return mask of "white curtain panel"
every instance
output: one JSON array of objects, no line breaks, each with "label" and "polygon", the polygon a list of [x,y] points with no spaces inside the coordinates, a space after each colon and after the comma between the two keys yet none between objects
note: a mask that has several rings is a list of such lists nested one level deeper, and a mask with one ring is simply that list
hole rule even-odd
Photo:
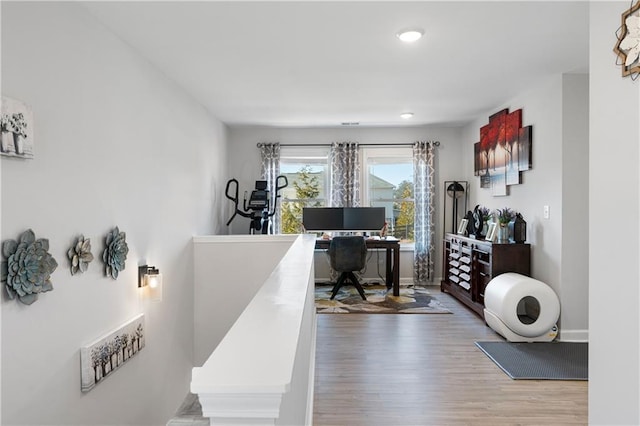
[{"label": "white curtain panel", "polygon": [[330,207],[358,207],[360,204],[360,184],[359,180],[360,166],[358,147],[358,142],[343,142],[339,143],[335,142],[331,146],[329,157],[330,161]]},{"label": "white curtain panel", "polygon": [[426,142],[420,141],[413,145],[414,196],[415,206],[414,236],[415,240],[414,259],[414,285],[426,285],[433,282],[434,276],[434,255],[435,247],[434,243],[435,231],[434,213],[435,215],[434,152],[433,142]]},{"label": "white curtain panel", "polygon": [[[270,209],[272,210],[276,207],[275,204],[276,200],[275,195],[277,177],[280,175],[280,143],[260,143],[258,146],[260,150],[261,158],[261,173],[262,179],[267,181],[267,187],[270,191]],[[279,206],[277,206],[275,215],[270,218],[269,234],[281,234],[281,214]]]}]

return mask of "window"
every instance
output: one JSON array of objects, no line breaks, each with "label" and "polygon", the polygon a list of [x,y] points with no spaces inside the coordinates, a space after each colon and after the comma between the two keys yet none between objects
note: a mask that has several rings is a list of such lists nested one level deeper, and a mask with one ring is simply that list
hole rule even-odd
[{"label": "window", "polygon": [[281,191],[281,201],[282,233],[289,234],[302,232],[302,207],[323,207],[327,205],[328,171],[328,159],[329,147],[285,147],[281,147],[280,160],[280,174],[286,176],[288,180],[288,186]]},{"label": "window", "polygon": [[387,148],[368,148],[364,147],[362,164],[363,176],[362,206],[385,207],[388,229],[386,234],[397,237],[402,243],[414,243],[414,209],[413,186],[413,166],[412,151],[410,147]]},{"label": "window", "polygon": [[[413,174],[412,151],[410,147],[362,147],[362,151],[361,206],[381,207],[385,208],[388,227],[387,234],[396,237],[403,243],[413,243],[414,223]],[[281,193],[282,197],[280,205],[282,218],[282,233],[302,233],[302,207],[328,207],[329,169],[328,159],[330,147],[300,147],[282,146],[280,156],[280,173],[286,176],[289,184]]]}]

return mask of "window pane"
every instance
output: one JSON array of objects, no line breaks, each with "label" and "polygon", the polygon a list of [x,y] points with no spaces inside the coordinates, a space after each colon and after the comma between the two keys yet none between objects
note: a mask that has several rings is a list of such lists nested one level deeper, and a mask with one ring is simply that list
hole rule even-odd
[{"label": "window pane", "polygon": [[385,207],[388,226],[388,235],[394,236],[404,242],[413,242],[414,222],[413,173],[411,158],[391,158],[377,157],[368,159],[369,185],[368,192],[369,202],[372,207]]},{"label": "window pane", "polygon": [[282,200],[281,204],[282,222],[282,232],[286,234],[297,233],[302,232],[302,211],[303,207],[321,207],[325,206],[327,173],[327,166],[326,159],[313,160],[297,159],[284,159],[280,163],[281,174],[286,176],[288,180],[288,186],[282,190]]}]

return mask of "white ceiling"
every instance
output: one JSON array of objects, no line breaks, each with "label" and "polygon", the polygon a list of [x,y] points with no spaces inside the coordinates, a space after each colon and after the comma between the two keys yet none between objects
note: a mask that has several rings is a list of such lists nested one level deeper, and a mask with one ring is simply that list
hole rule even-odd
[{"label": "white ceiling", "polygon": [[[144,1],[140,2],[85,2],[91,13],[194,97],[218,118],[229,125],[336,126],[344,122],[358,122],[362,126],[422,125],[427,124],[461,125],[499,106],[511,97],[550,75],[563,72],[588,72],[588,3],[575,1],[403,2],[295,2]],[[404,44],[395,37],[396,32],[407,27],[422,27],[426,36],[414,44]],[[416,115],[410,120],[400,119],[399,114],[410,110]]]}]

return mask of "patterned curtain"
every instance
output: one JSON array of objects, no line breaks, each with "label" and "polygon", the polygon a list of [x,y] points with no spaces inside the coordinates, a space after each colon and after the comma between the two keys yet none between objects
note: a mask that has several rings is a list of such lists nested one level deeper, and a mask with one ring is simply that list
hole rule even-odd
[{"label": "patterned curtain", "polygon": [[[271,200],[270,201],[270,209],[274,209],[275,198],[276,180],[280,173],[280,143],[260,143],[258,146],[260,150],[261,158],[261,178],[267,181],[267,187],[270,191]],[[274,216],[270,218],[269,234],[281,234],[281,215],[280,208],[278,207]]]},{"label": "patterned curtain", "polygon": [[[360,198],[359,194],[360,188],[359,176],[360,172],[360,166],[357,142],[349,142],[337,143],[332,143],[329,155],[330,171],[329,200],[329,207],[359,207],[360,203]],[[332,282],[336,281],[339,275],[331,266],[329,269],[329,277]],[[355,272],[356,277],[360,278],[360,272]]]},{"label": "patterned curtain", "polygon": [[415,209],[414,236],[415,240],[414,259],[414,284],[419,285],[425,285],[434,280],[434,257],[435,247],[434,243],[435,229],[434,215],[435,211],[434,157],[434,150],[432,142],[416,142],[413,146],[414,189]]},{"label": "patterned curtain", "polygon": [[357,142],[346,142],[342,143],[333,143],[329,154],[330,166],[330,196],[329,201],[330,207],[359,207],[360,201],[359,189],[360,184],[359,180],[360,166]]}]

